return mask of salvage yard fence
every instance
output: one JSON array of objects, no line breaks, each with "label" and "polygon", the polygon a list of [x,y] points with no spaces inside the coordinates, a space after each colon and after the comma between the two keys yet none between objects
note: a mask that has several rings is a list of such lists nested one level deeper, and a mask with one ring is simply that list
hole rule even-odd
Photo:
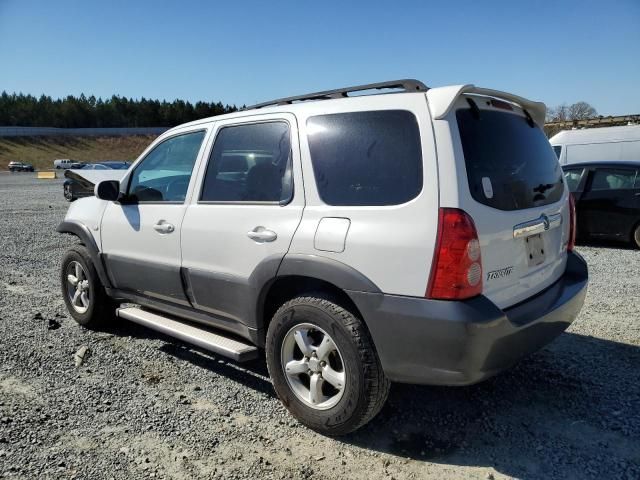
[{"label": "salvage yard fence", "polygon": [[169,129],[169,127],[149,127],[111,128],[65,128],[43,127],[0,126],[0,137],[50,136],[120,136],[143,135],[158,135],[163,133]]}]

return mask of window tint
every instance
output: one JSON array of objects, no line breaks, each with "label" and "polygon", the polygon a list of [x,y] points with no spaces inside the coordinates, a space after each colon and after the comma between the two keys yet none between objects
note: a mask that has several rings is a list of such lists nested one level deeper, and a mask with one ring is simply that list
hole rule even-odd
[{"label": "window tint", "polygon": [[578,187],[583,173],[583,169],[575,169],[573,170],[569,170],[565,172],[565,180],[570,191],[575,192]]},{"label": "window tint", "polygon": [[201,198],[202,201],[219,201],[278,202],[285,203],[291,199],[293,190],[293,182],[291,170],[291,149],[289,125],[284,121],[223,127],[217,135],[206,172]]},{"label": "window tint", "polygon": [[173,137],[168,139],[157,146],[146,156],[133,172],[129,186],[129,195],[141,202],[148,201],[184,202],[194,164],[205,134],[204,130]]},{"label": "window tint", "polygon": [[325,115],[310,117],[307,121],[308,142],[319,195],[326,204],[350,206],[373,205],[394,205],[406,202],[416,197],[422,188],[422,160],[419,130],[415,116],[410,111],[375,111]]},{"label": "window tint", "polygon": [[594,174],[591,186],[591,190],[609,190],[630,189],[634,188],[634,182],[636,174],[635,170],[625,169],[599,168],[594,173]]},{"label": "window tint", "polygon": [[559,201],[564,191],[563,176],[556,156],[542,130],[536,126],[531,127],[525,118],[512,113],[488,110],[481,110],[476,114],[470,109],[460,109],[456,113],[465,161],[470,192],[473,198],[480,203],[502,210],[517,210],[546,205]]}]

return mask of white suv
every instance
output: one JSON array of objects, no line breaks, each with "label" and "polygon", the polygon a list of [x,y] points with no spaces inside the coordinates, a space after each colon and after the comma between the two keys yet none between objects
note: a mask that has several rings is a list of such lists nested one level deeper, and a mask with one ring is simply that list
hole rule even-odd
[{"label": "white suv", "polygon": [[[120,181],[104,181],[95,186],[96,196],[74,202],[57,231],[77,235],[81,244],[70,249],[63,259],[61,274],[62,292],[71,316],[89,328],[117,315],[238,361],[255,358],[263,348],[274,388],[287,409],[306,426],[330,435],[346,434],[360,427],[380,412],[392,381],[444,385],[466,385],[485,379],[545,345],[568,327],[583,305],[588,279],[586,264],[574,250],[574,210],[556,157],[542,130],[546,106],[511,94],[464,85],[429,89],[416,80],[401,80],[287,98],[173,128],[151,144]],[[361,95],[362,91],[390,88],[392,93]],[[124,302],[140,306],[118,308]]]}]

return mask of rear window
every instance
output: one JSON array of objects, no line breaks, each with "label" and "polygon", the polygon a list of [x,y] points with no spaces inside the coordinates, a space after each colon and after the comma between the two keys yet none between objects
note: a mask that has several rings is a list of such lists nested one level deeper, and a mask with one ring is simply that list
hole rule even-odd
[{"label": "rear window", "polygon": [[319,195],[326,204],[338,206],[393,205],[404,203],[416,197],[422,189],[422,157],[419,131],[416,117],[408,111],[389,110],[323,115],[311,117],[307,121],[308,142]]},{"label": "rear window", "polygon": [[477,201],[488,206],[502,210],[517,210],[547,205],[558,201],[562,196],[564,187],[562,171],[555,153],[541,129],[536,126],[532,127],[524,117],[511,113],[489,110],[481,110],[475,115],[471,108],[458,110],[456,114],[464,155],[470,191],[473,198]]}]

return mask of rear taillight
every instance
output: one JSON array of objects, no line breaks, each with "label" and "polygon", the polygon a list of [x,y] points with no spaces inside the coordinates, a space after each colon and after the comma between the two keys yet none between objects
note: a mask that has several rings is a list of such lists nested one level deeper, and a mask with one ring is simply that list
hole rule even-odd
[{"label": "rear taillight", "polygon": [[469,298],[478,295],[482,292],[482,268],[480,247],[477,232],[473,221],[467,213],[459,209],[447,208],[440,208],[439,213],[439,221],[436,245],[430,279],[426,294],[428,298],[449,300]]},{"label": "rear taillight", "polygon": [[570,225],[568,242],[567,245],[567,251],[571,252],[575,249],[576,233],[576,216],[575,201],[572,193],[569,193],[569,221]]}]

